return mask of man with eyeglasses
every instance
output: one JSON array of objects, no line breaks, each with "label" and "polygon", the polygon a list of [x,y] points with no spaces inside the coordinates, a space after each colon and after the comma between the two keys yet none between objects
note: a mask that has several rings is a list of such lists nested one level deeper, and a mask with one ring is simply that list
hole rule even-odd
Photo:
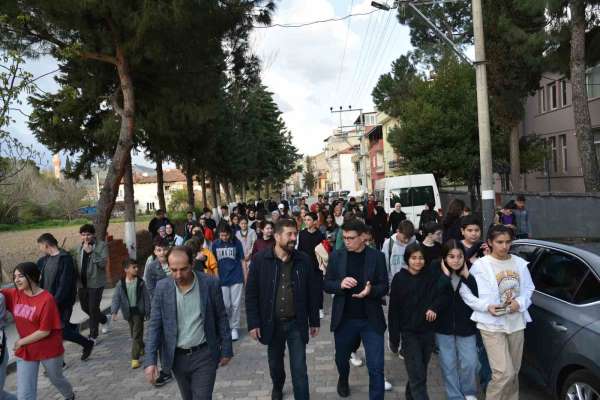
[{"label": "man with eyeglasses", "polygon": [[334,294],[331,319],[331,329],[334,333],[335,347],[335,359],[339,375],[337,391],[341,398],[351,395],[348,380],[350,367],[349,362],[350,354],[354,351],[357,341],[361,340],[364,345],[369,376],[369,400],[379,400],[384,398],[384,333],[387,328],[382,305],[384,296],[388,293],[389,285],[384,255],[375,249],[366,246],[363,236],[367,229],[365,224],[356,218],[344,222],[342,229],[345,249],[335,250],[330,257],[324,283],[324,290],[328,293]]}]

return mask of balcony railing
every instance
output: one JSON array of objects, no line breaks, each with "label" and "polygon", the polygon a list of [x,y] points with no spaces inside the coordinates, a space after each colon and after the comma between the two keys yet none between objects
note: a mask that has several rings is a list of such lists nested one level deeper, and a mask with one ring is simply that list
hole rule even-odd
[{"label": "balcony railing", "polygon": [[388,162],[388,167],[391,169],[399,169],[401,166],[401,164],[399,160],[393,160]]}]

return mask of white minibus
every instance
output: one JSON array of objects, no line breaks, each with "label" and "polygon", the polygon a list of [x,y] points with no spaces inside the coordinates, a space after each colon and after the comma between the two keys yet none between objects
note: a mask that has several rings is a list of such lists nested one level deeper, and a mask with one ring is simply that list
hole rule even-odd
[{"label": "white minibus", "polygon": [[428,202],[435,203],[435,210],[441,209],[441,200],[436,182],[432,174],[418,174],[384,178],[376,181],[374,194],[376,199],[382,201],[384,206],[385,211],[389,214],[394,208],[395,203],[399,202],[402,206],[402,211],[406,214],[408,219],[418,228],[421,213],[425,208]]}]

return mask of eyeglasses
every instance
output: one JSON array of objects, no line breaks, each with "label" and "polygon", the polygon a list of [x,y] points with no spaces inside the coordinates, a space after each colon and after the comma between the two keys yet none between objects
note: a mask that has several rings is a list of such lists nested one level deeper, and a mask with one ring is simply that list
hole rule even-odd
[{"label": "eyeglasses", "polygon": [[343,236],[343,240],[345,241],[349,241],[354,240],[358,238],[358,236]]}]

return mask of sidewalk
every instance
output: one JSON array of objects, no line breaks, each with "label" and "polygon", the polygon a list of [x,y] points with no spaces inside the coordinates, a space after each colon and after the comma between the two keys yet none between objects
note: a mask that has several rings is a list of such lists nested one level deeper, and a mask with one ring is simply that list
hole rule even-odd
[{"label": "sidewalk", "polygon": [[[13,322],[5,327],[5,332],[7,336],[7,345],[10,350],[10,356],[8,366],[9,371],[12,371],[16,362],[13,350],[14,344],[19,337],[14,322]],[[89,318],[81,309],[79,302],[74,305],[71,322],[80,326],[80,330],[84,330],[88,328]],[[110,308],[112,296],[114,288],[104,290],[100,307],[103,312],[108,313]]]},{"label": "sidewalk", "polygon": [[[80,347],[71,343],[65,343],[66,376],[73,385],[78,399],[95,400],[135,400],[180,399],[177,385],[174,381],[161,388],[154,388],[146,382],[142,369],[132,370],[130,366],[131,343],[128,325],[119,314],[119,320],[114,323],[112,334],[99,336],[101,340],[88,361],[80,361]],[[240,329],[241,339],[234,343],[234,357],[229,365],[218,370],[213,400],[269,400],[271,388],[267,358],[267,348],[250,338],[245,329]],[[336,392],[337,374],[334,358],[333,336],[329,330],[330,297],[326,296],[326,318],[321,321],[322,325],[319,336],[311,340],[307,348],[307,360],[312,400],[339,400]],[[392,392],[386,392],[386,399],[400,400],[405,398],[406,373],[404,363],[387,350],[385,354],[387,376],[394,386]],[[352,392],[351,400],[368,400],[368,379],[367,370],[364,366],[359,368],[351,367],[350,383]],[[434,356],[430,365],[428,384],[430,399],[435,400],[446,399],[437,356]],[[522,379],[520,400],[545,400],[549,397],[528,381]],[[57,400],[61,399],[46,377],[40,374],[38,388],[38,399]],[[286,384],[284,390],[286,400],[293,399],[288,363],[289,359],[286,351]],[[6,381],[6,390],[14,393],[16,384],[16,374],[10,374]],[[242,325],[246,324],[243,316]],[[362,347],[360,353],[364,357]]]}]

